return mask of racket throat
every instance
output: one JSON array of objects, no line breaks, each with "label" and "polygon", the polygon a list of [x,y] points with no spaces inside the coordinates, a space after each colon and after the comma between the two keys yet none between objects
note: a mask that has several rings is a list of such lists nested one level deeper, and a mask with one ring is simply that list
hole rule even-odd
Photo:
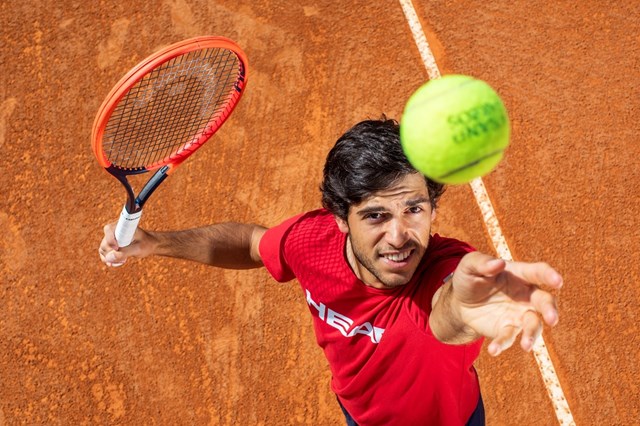
[{"label": "racket throat", "polygon": [[137,203],[136,197],[131,186],[128,181],[126,175],[122,175],[118,173],[113,173],[112,171],[112,175],[118,179],[125,189],[127,193],[127,200],[125,204],[124,209],[127,213],[132,214],[141,209],[142,208],[138,208]]},{"label": "racket throat", "polygon": [[[167,165],[160,168],[149,180],[142,189],[137,197],[135,195],[126,175],[122,174],[119,171],[111,173],[121,182],[127,193],[127,200],[125,204],[125,209],[130,215],[141,210],[148,199],[162,182],[168,177],[168,173],[171,167]],[[146,171],[142,169],[139,173]]]},{"label": "racket throat", "polygon": [[169,166],[162,166],[145,185],[138,196],[136,198],[132,189],[125,176],[116,176],[126,189],[128,195],[127,202],[123,208],[115,230],[116,241],[120,247],[128,246],[132,241],[142,214],[142,208],[147,200],[155,190],[164,180],[168,176]]},{"label": "racket throat", "polygon": [[163,181],[168,177],[168,173],[170,169],[169,165],[165,165],[158,170],[148,181],[135,199],[134,206],[137,210],[141,210],[143,206],[148,199]]}]

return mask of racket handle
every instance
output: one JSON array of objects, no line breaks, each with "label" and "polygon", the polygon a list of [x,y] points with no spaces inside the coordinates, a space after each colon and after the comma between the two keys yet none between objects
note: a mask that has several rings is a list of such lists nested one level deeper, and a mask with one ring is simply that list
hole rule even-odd
[{"label": "racket handle", "polygon": [[125,206],[122,211],[115,230],[115,236],[119,247],[126,247],[132,242],[134,234],[137,228],[142,212],[142,210],[132,213],[128,213]]}]

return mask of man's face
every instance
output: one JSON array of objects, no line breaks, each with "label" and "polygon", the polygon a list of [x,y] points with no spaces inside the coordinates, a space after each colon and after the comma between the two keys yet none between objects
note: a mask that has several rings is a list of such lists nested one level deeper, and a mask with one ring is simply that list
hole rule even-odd
[{"label": "man's face", "polygon": [[391,288],[407,284],[413,275],[428,245],[432,221],[436,215],[431,207],[428,190],[424,177],[417,172],[406,176],[390,187],[376,193],[359,203],[350,207],[347,221],[336,218],[340,231],[348,233],[347,252],[348,260],[356,275],[366,284],[376,288]]}]

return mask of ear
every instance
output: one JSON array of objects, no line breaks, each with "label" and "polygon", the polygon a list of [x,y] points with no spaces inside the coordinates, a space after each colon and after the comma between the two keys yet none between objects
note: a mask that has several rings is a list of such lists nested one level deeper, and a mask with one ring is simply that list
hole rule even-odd
[{"label": "ear", "polygon": [[431,216],[431,222],[433,223],[435,220],[436,216],[436,212],[437,210],[436,209],[432,209]]},{"label": "ear", "polygon": [[334,215],[334,218],[338,226],[339,230],[343,233],[347,234],[349,231],[349,227],[347,221],[346,221],[339,217]]}]

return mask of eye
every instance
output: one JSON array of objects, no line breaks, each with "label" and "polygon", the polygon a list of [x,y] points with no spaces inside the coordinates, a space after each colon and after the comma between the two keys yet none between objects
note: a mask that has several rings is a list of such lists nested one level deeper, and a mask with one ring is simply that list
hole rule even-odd
[{"label": "eye", "polygon": [[378,222],[382,221],[384,217],[383,213],[376,212],[372,212],[365,215],[364,214],[364,219],[371,222]]},{"label": "eye", "polygon": [[409,213],[416,214],[421,213],[423,210],[424,209],[420,206],[413,206],[408,209]]}]

